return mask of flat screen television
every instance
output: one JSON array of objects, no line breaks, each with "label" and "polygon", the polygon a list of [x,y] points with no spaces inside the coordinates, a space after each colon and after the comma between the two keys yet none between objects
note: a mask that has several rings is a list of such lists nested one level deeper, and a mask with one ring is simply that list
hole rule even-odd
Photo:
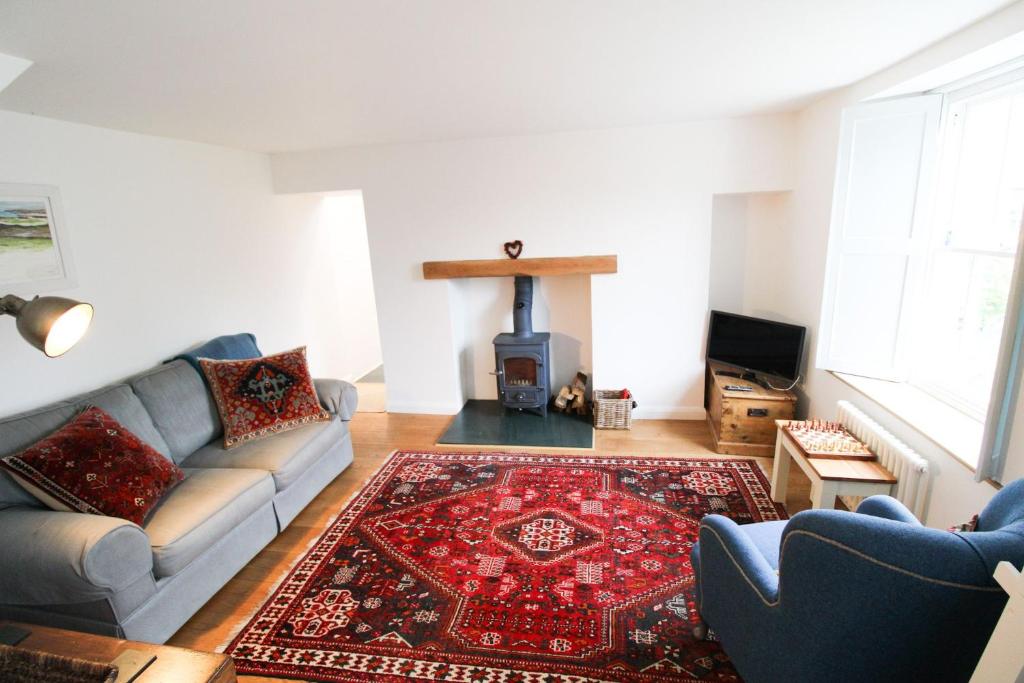
[{"label": "flat screen television", "polygon": [[798,378],[802,359],[806,332],[806,327],[712,310],[711,311],[706,358],[754,372],[794,381]]}]

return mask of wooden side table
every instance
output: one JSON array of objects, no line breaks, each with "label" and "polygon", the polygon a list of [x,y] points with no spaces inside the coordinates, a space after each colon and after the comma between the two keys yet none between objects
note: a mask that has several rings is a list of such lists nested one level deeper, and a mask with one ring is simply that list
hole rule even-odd
[{"label": "wooden side table", "polygon": [[[134,650],[146,655],[155,655],[156,659],[134,680],[140,683],[233,683],[237,680],[233,660],[225,654],[203,652],[177,647],[139,642],[31,624],[4,621],[0,623],[24,629],[31,632],[17,647],[104,663],[110,663],[125,650]],[[119,676],[118,683],[123,679]]]},{"label": "wooden side table", "polygon": [[890,493],[897,479],[875,460],[849,459],[836,457],[824,458],[809,457],[800,445],[784,428],[791,420],[776,420],[777,433],[771,487],[772,500],[785,504],[790,464],[794,460],[811,481],[811,500],[813,508],[834,509],[836,497],[841,495],[866,496]]}]

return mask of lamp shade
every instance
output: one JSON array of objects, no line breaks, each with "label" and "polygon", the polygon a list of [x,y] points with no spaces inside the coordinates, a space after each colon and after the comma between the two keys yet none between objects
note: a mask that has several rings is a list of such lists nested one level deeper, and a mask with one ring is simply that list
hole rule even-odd
[{"label": "lamp shade", "polygon": [[62,355],[72,347],[83,337],[89,326],[93,316],[93,307],[89,304],[65,298],[48,296],[35,298],[30,301],[18,303],[13,309],[7,311],[16,317],[18,330],[25,340],[49,357],[56,357]]}]

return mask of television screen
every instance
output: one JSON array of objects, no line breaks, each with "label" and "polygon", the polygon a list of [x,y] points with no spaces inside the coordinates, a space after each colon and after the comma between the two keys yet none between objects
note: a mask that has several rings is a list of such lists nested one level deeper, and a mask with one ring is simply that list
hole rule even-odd
[{"label": "television screen", "polygon": [[789,324],[717,311],[711,311],[706,358],[756,372],[793,380],[797,379],[802,359],[806,328]]}]

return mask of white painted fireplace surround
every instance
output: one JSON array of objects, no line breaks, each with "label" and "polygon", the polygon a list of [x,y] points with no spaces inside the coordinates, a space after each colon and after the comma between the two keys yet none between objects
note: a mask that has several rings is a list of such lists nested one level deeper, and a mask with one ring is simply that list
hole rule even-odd
[{"label": "white painted fireplace surround", "polygon": [[[423,280],[422,261],[499,258],[503,241],[522,239],[525,257],[618,253],[618,274],[539,278],[535,308],[535,328],[563,336],[566,344],[580,343],[580,364],[590,364],[598,388],[629,387],[641,403],[635,417],[703,419],[703,350],[707,312],[712,198],[714,194],[790,190],[794,179],[795,119],[791,114],[633,128],[434,143],[368,146],[272,155],[275,191],[286,193],[359,189],[363,192],[384,360],[388,370],[389,411],[454,414],[469,397],[493,397],[491,338],[511,327],[512,278],[465,281]],[[565,374],[556,358],[556,383]]]}]

